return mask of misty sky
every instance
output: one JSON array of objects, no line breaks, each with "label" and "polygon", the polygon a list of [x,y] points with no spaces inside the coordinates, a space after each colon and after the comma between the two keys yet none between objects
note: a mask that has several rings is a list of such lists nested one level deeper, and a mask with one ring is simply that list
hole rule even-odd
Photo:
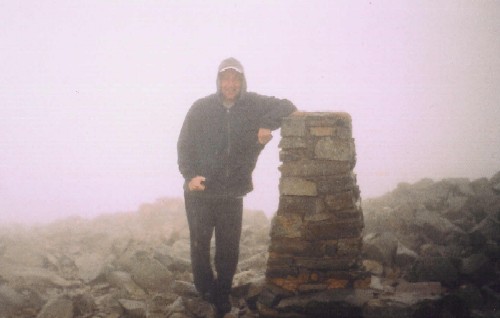
[{"label": "misty sky", "polygon": [[[356,171],[363,198],[377,196],[391,190],[401,181],[415,182],[426,176],[438,180],[448,177],[489,178],[500,169],[500,1],[221,1],[32,1],[0,0],[0,221],[39,222],[72,215],[91,217],[103,212],[134,211],[142,204],[164,197],[180,197],[182,182],[177,166],[176,142],[184,116],[194,100],[215,92],[216,67],[223,58],[234,56],[245,66],[249,90],[292,100],[302,111],[345,111],[351,113],[358,158]],[[270,216],[276,211],[278,200],[278,149],[279,133],[260,156],[254,176],[256,190],[245,199],[246,208],[263,210]]]}]

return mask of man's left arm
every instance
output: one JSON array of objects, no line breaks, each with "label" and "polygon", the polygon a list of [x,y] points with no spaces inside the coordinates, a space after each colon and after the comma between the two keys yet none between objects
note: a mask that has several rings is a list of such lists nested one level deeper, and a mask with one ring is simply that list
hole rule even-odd
[{"label": "man's left arm", "polygon": [[297,110],[296,106],[290,101],[286,99],[279,99],[274,97],[262,96],[262,101],[261,105],[263,113],[263,116],[261,117],[260,128],[265,128],[270,130],[274,130],[280,128],[281,124],[283,118],[288,116]]}]

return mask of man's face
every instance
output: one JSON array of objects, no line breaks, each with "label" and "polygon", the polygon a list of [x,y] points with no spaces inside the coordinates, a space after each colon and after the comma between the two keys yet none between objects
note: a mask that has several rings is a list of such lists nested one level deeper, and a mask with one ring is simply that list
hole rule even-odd
[{"label": "man's face", "polygon": [[242,74],[232,69],[228,69],[220,74],[220,80],[221,90],[223,97],[226,102],[235,102],[239,95],[241,91],[242,81]]}]

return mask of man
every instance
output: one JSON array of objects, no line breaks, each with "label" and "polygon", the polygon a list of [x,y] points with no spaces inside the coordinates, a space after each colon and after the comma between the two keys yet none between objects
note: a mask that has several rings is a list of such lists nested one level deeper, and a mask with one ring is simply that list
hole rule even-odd
[{"label": "man", "polygon": [[[253,189],[252,176],[259,154],[272,137],[271,131],[280,127],[282,118],[291,114],[297,108],[289,101],[247,92],[243,66],[235,58],[228,58],[219,65],[217,77],[217,92],[195,102],[187,114],[178,139],[178,163],[180,171],[185,179],[185,204],[190,232],[192,269],[195,287],[204,299],[214,303],[219,314],[223,315],[231,310],[230,295],[233,277],[237,268],[242,221],[243,197]],[[210,242],[215,229],[215,276],[210,263]]]}]

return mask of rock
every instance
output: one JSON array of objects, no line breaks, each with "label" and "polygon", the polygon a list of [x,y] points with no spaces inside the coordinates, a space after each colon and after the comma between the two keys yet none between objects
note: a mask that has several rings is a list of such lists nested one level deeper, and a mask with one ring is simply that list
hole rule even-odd
[{"label": "rock", "polygon": [[123,290],[129,295],[135,298],[142,299],[146,296],[146,294],[143,289],[138,286],[133,280],[130,274],[126,272],[120,271],[115,271],[107,274],[107,280],[110,284]]},{"label": "rock", "polygon": [[91,294],[89,293],[83,293],[72,298],[73,302],[74,312],[75,316],[79,317],[83,316],[87,316],[91,314],[96,310],[97,306]]},{"label": "rock", "polygon": [[328,317],[332,312],[338,317],[362,317],[362,309],[364,304],[369,300],[373,298],[373,293],[367,290],[345,289],[338,289],[309,295],[305,295],[286,298],[280,301],[276,307],[278,311],[283,313],[292,312],[305,315],[307,317]]},{"label": "rock", "polygon": [[254,269],[260,269],[264,271],[266,266],[267,260],[268,257],[267,252],[262,252],[260,253],[252,256],[239,262],[238,267],[240,271],[244,271]]},{"label": "rock", "polygon": [[407,267],[411,265],[418,259],[419,255],[415,252],[409,249],[399,242],[398,241],[398,245],[394,259],[395,264],[401,267]]},{"label": "rock", "polygon": [[174,256],[172,250],[169,251],[164,248],[159,248],[155,250],[154,257],[157,260],[171,272],[187,272],[191,271],[191,264],[190,260]]},{"label": "rock", "polygon": [[22,317],[35,316],[37,312],[39,312],[45,302],[42,300],[38,294],[32,291],[27,291],[20,293],[12,288],[6,285],[0,285],[0,317]]},{"label": "rock", "polygon": [[440,257],[422,257],[414,264],[408,274],[409,281],[426,282],[424,281],[437,282],[441,282],[444,286],[451,287],[456,287],[458,283],[459,277],[458,269],[448,258]]},{"label": "rock", "polygon": [[363,239],[363,254],[365,258],[378,261],[385,265],[392,265],[395,257],[398,246],[398,241],[396,237],[391,233],[386,232],[384,233],[373,233],[366,235]]},{"label": "rock", "polygon": [[37,318],[73,318],[73,304],[71,300],[64,296],[60,297],[54,298],[48,301],[37,316]]},{"label": "rock", "polygon": [[366,259],[362,261],[363,266],[367,272],[369,272],[373,274],[374,275],[382,275],[384,271],[384,266],[379,261],[368,259]]},{"label": "rock", "polygon": [[481,253],[476,253],[462,260],[460,268],[460,272],[466,276],[474,282],[482,285],[490,281],[494,277],[496,276],[495,271],[495,264],[485,255]]},{"label": "rock", "polygon": [[497,183],[493,185],[492,188],[495,192],[500,193],[500,183]]},{"label": "rock", "polygon": [[469,233],[474,236],[476,240],[481,238],[481,241],[494,240],[492,241],[500,242],[500,222],[492,217],[487,217],[474,227]]},{"label": "rock", "polygon": [[195,317],[214,318],[216,317],[216,312],[214,306],[208,302],[204,301],[200,298],[185,298],[184,301],[184,305],[186,309],[186,313],[191,317]]},{"label": "rock", "polygon": [[414,226],[414,230],[419,231],[434,243],[439,244],[456,242],[457,240],[464,241],[468,239],[467,234],[448,220],[440,216],[425,209],[419,209],[412,224]]},{"label": "rock", "polygon": [[391,300],[383,299],[372,299],[367,302],[363,307],[362,317],[367,318],[382,318],[380,317],[389,318],[412,318],[412,309],[400,302]]},{"label": "rock", "polygon": [[171,286],[173,282],[173,274],[157,260],[153,258],[142,258],[134,262],[130,271],[133,280],[142,288],[147,291],[160,292],[164,292],[168,290]]},{"label": "rock", "polygon": [[87,283],[91,282],[101,275],[105,273],[106,265],[111,263],[112,258],[110,261],[108,255],[104,255],[94,252],[92,252],[87,254],[83,254],[75,258],[74,262],[78,269],[78,275],[80,279]]},{"label": "rock", "polygon": [[191,297],[197,297],[198,293],[193,283],[177,280],[175,282],[174,280],[172,291],[176,294],[180,296]]},{"label": "rock", "polygon": [[38,286],[47,288],[52,287],[63,288],[67,288],[80,286],[80,282],[76,281],[70,281],[65,279],[61,277],[57,274],[53,272],[46,270],[42,268],[34,268],[18,266],[9,273],[12,275],[9,279],[22,279],[25,285],[30,286]]},{"label": "rock", "polygon": [[146,305],[144,301],[131,300],[125,299],[119,299],[118,301],[123,308],[126,315],[131,318],[145,318],[146,316]]},{"label": "rock", "polygon": [[480,289],[475,286],[476,285],[467,284],[465,285],[461,285],[456,291],[452,292],[455,295],[460,298],[463,302],[467,304],[468,308],[472,309],[472,310],[481,308],[484,304],[484,300],[482,295]]}]

